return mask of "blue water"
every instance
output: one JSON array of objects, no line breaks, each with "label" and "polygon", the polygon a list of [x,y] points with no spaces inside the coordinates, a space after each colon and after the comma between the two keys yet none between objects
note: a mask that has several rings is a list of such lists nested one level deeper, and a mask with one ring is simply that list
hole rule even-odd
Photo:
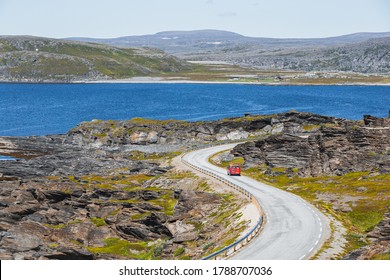
[{"label": "blue water", "polygon": [[361,119],[364,113],[382,117],[387,116],[390,108],[390,87],[374,86],[269,86],[247,85],[195,84],[0,84],[0,135],[4,136],[39,135],[65,133],[80,122],[95,119],[108,119],[123,120],[139,117],[156,119],[205,120],[211,120],[227,117],[240,116],[245,113],[264,114],[283,112],[291,110],[303,111],[351,119]]},{"label": "blue water", "polygon": [[0,155],[0,161],[16,160],[15,159],[15,158],[8,156],[6,156]]}]

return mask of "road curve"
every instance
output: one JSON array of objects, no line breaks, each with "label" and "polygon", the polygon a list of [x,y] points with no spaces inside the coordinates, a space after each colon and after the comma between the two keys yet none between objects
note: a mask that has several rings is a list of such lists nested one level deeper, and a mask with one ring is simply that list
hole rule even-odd
[{"label": "road curve", "polygon": [[265,223],[262,231],[258,237],[253,240],[232,257],[232,259],[245,260],[289,260],[308,259],[320,248],[327,237],[329,233],[329,223],[326,217],[314,207],[299,197],[293,194],[270,186],[244,176],[238,176],[232,177],[227,175],[225,169],[213,165],[207,160],[210,156],[221,151],[233,148],[236,144],[227,144],[190,152],[183,157],[185,161],[221,176],[244,188],[253,194],[258,200],[265,213]]}]

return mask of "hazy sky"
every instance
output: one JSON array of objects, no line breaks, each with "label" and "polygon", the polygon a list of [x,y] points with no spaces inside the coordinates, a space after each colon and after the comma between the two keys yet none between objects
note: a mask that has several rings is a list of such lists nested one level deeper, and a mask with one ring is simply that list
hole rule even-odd
[{"label": "hazy sky", "polygon": [[175,30],[217,29],[236,32],[247,36],[264,37],[325,37],[360,32],[381,32],[390,31],[390,0],[237,0],[111,0],[107,1],[93,0],[0,0],[0,35],[32,35],[59,38],[78,36],[107,38],[130,35],[153,34],[160,31]]}]

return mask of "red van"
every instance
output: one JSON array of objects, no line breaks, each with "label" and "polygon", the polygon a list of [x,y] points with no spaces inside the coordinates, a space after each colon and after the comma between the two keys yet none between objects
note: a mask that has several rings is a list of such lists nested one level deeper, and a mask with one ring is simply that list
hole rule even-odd
[{"label": "red van", "polygon": [[236,175],[240,176],[241,174],[241,166],[238,164],[230,164],[227,169],[227,175],[232,176],[232,175]]}]

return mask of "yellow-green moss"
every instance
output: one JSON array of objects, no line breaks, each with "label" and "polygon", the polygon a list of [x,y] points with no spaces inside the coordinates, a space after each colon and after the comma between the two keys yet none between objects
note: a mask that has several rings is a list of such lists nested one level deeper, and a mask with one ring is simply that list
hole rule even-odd
[{"label": "yellow-green moss", "polygon": [[59,244],[57,243],[50,243],[48,246],[53,249],[55,249],[59,247]]},{"label": "yellow-green moss", "polygon": [[160,198],[148,201],[149,203],[162,207],[163,209],[164,214],[169,216],[173,215],[174,211],[174,209],[178,201],[177,199],[173,198],[173,191],[166,191],[166,193],[160,196]]},{"label": "yellow-green moss", "polygon": [[286,172],[286,168],[280,167],[274,167],[273,166],[272,171],[277,172],[283,173]]},{"label": "yellow-green moss", "polygon": [[132,118],[130,121],[131,123],[145,125],[159,125],[176,124],[185,123],[185,121],[175,120],[156,120],[143,118],[135,117],[137,118]]},{"label": "yellow-green moss", "polygon": [[226,240],[222,243],[224,247],[226,247],[234,243],[237,239],[239,235],[238,234],[233,237]]},{"label": "yellow-green moss", "polygon": [[106,225],[106,223],[104,219],[102,218],[94,217],[90,219],[92,223],[93,223],[98,227]]},{"label": "yellow-green moss", "polygon": [[55,225],[49,224],[45,224],[43,225],[52,229],[61,229],[65,227],[67,225],[63,223]]},{"label": "yellow-green moss", "polygon": [[304,130],[307,131],[311,131],[317,129],[321,128],[320,127],[320,125],[309,124],[305,124],[303,127]]},{"label": "yellow-green moss", "polygon": [[131,218],[134,220],[140,220],[145,218],[151,215],[151,212],[144,212],[146,213],[141,213],[132,215]]},{"label": "yellow-green moss", "polygon": [[193,173],[189,171],[185,171],[183,172],[171,172],[166,174],[166,176],[170,179],[179,179],[192,178],[196,178],[196,175]]},{"label": "yellow-green moss", "polygon": [[390,253],[387,253],[383,254],[377,254],[372,257],[373,260],[390,260]]},{"label": "yellow-green moss", "polygon": [[207,182],[208,181],[202,181],[196,188],[196,190],[199,190],[205,192],[212,192],[212,189]]},{"label": "yellow-green moss", "polygon": [[87,247],[87,249],[91,252],[95,254],[99,253],[102,254],[106,254],[121,255],[127,257],[133,257],[137,255],[132,252],[133,251],[137,251],[141,252],[148,249],[148,244],[145,242],[141,242],[133,243],[126,240],[121,239],[117,238],[108,238],[104,240],[105,246],[101,247]]},{"label": "yellow-green moss", "polygon": [[133,160],[168,160],[173,158],[181,154],[179,151],[167,153],[148,153],[137,151],[131,151],[129,155],[129,158]]},{"label": "yellow-green moss", "polygon": [[183,247],[179,247],[177,248],[176,248],[174,252],[174,256],[177,257],[181,255],[185,252],[185,249]]}]

